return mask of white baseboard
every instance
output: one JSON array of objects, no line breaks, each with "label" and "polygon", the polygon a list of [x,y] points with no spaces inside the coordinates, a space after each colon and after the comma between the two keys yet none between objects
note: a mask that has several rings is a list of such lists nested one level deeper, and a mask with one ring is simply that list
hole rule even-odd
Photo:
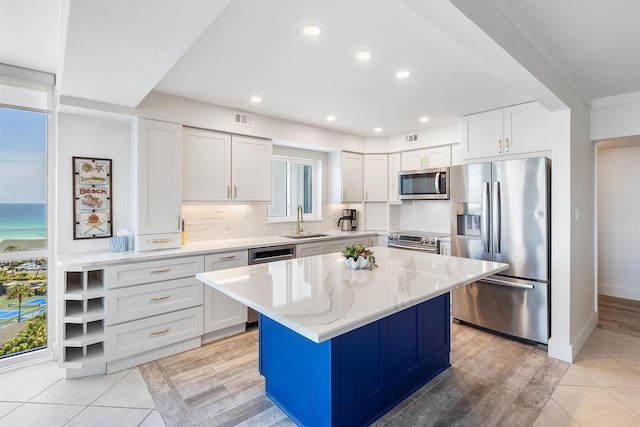
[{"label": "white baseboard", "polygon": [[603,295],[621,298],[633,300],[640,301],[640,289],[607,284],[599,283],[598,286],[598,293]]},{"label": "white baseboard", "polygon": [[598,322],[598,313],[594,312],[590,319],[582,328],[572,343],[562,343],[560,342],[552,336],[549,340],[548,345],[548,356],[567,362],[572,363],[575,359],[593,331],[596,327]]}]

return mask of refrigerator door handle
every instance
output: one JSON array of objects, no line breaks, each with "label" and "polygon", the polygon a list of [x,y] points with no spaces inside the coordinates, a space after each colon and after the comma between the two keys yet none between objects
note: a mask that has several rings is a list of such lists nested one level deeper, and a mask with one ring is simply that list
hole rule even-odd
[{"label": "refrigerator door handle", "polygon": [[500,183],[498,182],[493,182],[493,213],[493,233],[494,241],[493,245],[494,249],[494,253],[501,253],[501,206]]},{"label": "refrigerator door handle", "polygon": [[523,289],[534,289],[534,286],[529,284],[524,284],[501,280],[490,278],[486,278],[481,280],[481,282],[485,282],[486,283],[499,285]]},{"label": "refrigerator door handle", "polygon": [[482,199],[481,210],[482,208],[481,217],[482,217],[481,224],[481,236],[484,252],[490,252],[489,225],[489,209],[490,191],[488,181],[483,183]]}]

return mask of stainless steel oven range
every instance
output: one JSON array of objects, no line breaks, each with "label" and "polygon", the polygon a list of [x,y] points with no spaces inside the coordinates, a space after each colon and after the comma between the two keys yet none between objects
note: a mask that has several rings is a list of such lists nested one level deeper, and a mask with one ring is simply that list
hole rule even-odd
[{"label": "stainless steel oven range", "polygon": [[388,234],[388,247],[392,247],[404,249],[417,250],[435,253],[436,254],[440,254],[440,241],[442,238],[449,237],[449,234],[444,233],[417,231],[405,231],[401,232],[393,232]]}]

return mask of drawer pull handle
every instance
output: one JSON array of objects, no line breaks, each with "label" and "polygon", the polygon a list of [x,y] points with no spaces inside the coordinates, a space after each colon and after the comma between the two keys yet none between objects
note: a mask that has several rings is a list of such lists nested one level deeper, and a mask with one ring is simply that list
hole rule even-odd
[{"label": "drawer pull handle", "polygon": [[230,255],[228,256],[224,256],[220,257],[220,260],[227,260],[234,259],[237,257],[234,255]]},{"label": "drawer pull handle", "polygon": [[167,333],[169,330],[169,328],[165,328],[165,329],[157,331],[151,332],[150,331],[150,336],[155,336]]},{"label": "drawer pull handle", "polygon": [[156,244],[167,243],[171,241],[168,239],[157,239],[159,240],[155,240],[151,241],[152,244]]},{"label": "drawer pull handle", "polygon": [[155,297],[151,298],[151,302],[165,300],[171,297],[169,296],[171,295],[163,295],[165,296]]},{"label": "drawer pull handle", "polygon": [[170,269],[168,268],[165,269],[153,270],[149,273],[154,274],[160,274],[165,273],[170,271]]}]

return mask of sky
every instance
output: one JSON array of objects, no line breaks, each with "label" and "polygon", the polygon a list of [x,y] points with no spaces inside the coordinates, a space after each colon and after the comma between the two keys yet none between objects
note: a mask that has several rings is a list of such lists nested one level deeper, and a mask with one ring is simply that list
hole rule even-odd
[{"label": "sky", "polygon": [[46,154],[47,118],[46,114],[5,108],[0,108],[0,203],[45,203],[46,189]]}]

